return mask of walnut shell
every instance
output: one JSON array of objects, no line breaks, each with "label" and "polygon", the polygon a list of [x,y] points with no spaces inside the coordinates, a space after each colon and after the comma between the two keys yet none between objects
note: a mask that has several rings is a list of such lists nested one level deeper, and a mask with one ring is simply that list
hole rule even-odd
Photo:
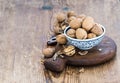
[{"label": "walnut shell", "polygon": [[94,24],[94,19],[92,17],[88,16],[83,20],[82,25],[82,27],[87,31],[89,31],[91,28],[92,30],[92,28],[95,23]]},{"label": "walnut shell", "polygon": [[86,39],[87,37],[87,33],[84,29],[80,28],[79,27],[76,31],[76,38],[79,39]]},{"label": "walnut shell", "polygon": [[89,39],[97,37],[95,36],[97,35],[93,33],[89,33],[87,37]]},{"label": "walnut shell", "polygon": [[66,44],[67,42],[67,40],[64,34],[61,34],[56,36],[56,41],[60,44]]},{"label": "walnut shell", "polygon": [[67,46],[65,49],[64,47],[63,54],[64,54],[68,56],[73,56],[74,55],[76,51],[75,52],[75,47],[71,45]]},{"label": "walnut shell", "polygon": [[83,22],[84,18],[85,20],[86,15],[85,14],[81,14],[77,16],[77,18],[81,18]]},{"label": "walnut shell", "polygon": [[67,14],[67,16],[68,18],[72,16],[76,16],[76,13],[73,11],[69,11]]},{"label": "walnut shell", "polygon": [[75,38],[76,34],[75,36],[76,31],[74,29],[70,29],[67,31],[67,35],[73,38]]},{"label": "walnut shell", "polygon": [[46,58],[49,58],[53,56],[55,52],[55,48],[51,47],[50,47],[43,49],[43,51],[42,52]]},{"label": "walnut shell", "polygon": [[96,23],[91,30],[91,32],[99,36],[100,35],[104,32],[103,31],[101,25]]},{"label": "walnut shell", "polygon": [[72,20],[76,19],[76,17],[74,16],[70,16],[72,17],[69,17],[67,21],[68,21],[69,24]]},{"label": "walnut shell", "polygon": [[61,28],[57,26],[58,27],[54,27],[54,32],[55,34],[59,34],[63,32],[62,28]]},{"label": "walnut shell", "polygon": [[59,22],[63,22],[64,21],[66,17],[65,17],[64,13],[58,13],[56,18],[57,18],[58,23]]},{"label": "walnut shell", "polygon": [[81,20],[77,19],[73,19],[75,20],[72,20],[69,24],[72,29],[78,29],[81,25]]}]

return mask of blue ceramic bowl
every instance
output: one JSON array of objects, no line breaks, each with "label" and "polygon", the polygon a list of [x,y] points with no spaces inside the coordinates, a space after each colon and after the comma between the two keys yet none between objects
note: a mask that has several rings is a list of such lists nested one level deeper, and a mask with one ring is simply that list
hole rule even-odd
[{"label": "blue ceramic bowl", "polygon": [[69,37],[66,33],[70,28],[70,26],[66,27],[65,31],[64,29],[64,34],[66,37],[68,41],[68,44],[73,45],[78,48],[82,50],[86,50],[90,49],[99,44],[102,40],[104,36],[105,32],[105,28],[101,25],[103,30],[103,32],[100,36],[93,38],[89,39],[85,39],[81,40],[82,39],[77,39]]}]

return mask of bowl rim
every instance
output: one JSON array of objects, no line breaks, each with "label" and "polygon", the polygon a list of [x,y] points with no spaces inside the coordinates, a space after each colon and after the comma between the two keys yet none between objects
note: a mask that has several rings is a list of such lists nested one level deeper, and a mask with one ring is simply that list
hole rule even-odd
[{"label": "bowl rim", "polygon": [[64,35],[68,38],[72,40],[79,41],[89,41],[98,39],[104,36],[104,35],[106,31],[105,27],[100,24],[102,26],[103,32],[101,35],[94,38],[89,39],[85,39],[81,40],[82,39],[77,39],[69,37],[66,33],[69,28],[70,30],[70,26],[67,26],[65,30],[64,31]]}]

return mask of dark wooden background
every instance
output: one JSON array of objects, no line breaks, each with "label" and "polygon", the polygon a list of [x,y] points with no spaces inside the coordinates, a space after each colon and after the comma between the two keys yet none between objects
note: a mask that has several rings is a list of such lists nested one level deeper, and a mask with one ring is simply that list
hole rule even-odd
[{"label": "dark wooden background", "polygon": [[[119,57],[120,51],[120,1],[118,0],[48,0],[48,3],[43,2],[43,0],[0,0],[0,83],[119,83],[120,81],[120,55]],[[106,31],[106,35],[110,37],[116,42],[118,50],[117,49],[117,54],[116,58],[112,60],[112,61],[102,65],[93,67],[86,67],[84,68],[85,72],[83,73],[78,73],[81,67],[77,67],[77,68],[69,66],[60,74],[57,74],[44,69],[44,65],[41,62],[42,58],[43,60],[43,55],[41,51],[45,46],[46,42],[49,38],[52,33],[52,29],[54,17],[54,14],[58,12],[62,11],[66,12],[68,10],[73,10],[79,14],[83,13],[90,16],[94,17],[95,21],[103,25],[107,29]],[[42,9],[44,5],[49,7],[47,8],[49,9],[53,7],[53,9],[49,10]]]}]

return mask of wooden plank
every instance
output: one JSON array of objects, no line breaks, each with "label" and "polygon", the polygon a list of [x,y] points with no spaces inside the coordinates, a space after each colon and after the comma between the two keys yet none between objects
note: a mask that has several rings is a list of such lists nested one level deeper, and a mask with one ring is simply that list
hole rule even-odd
[{"label": "wooden plank", "polygon": [[[63,0],[65,1],[59,0],[51,0],[50,2],[53,6],[53,10],[43,10],[42,8],[43,4],[44,4],[42,0],[36,0],[38,1],[30,0],[8,0],[0,0],[0,83],[52,83],[50,82],[57,83],[94,83],[119,83],[120,79],[119,80],[120,74],[120,58],[118,54],[120,53],[120,37],[119,39],[120,32],[119,34],[120,27],[119,29],[120,23],[120,4],[119,0]],[[57,74],[45,69],[41,62],[40,62],[43,57],[41,50],[45,47],[46,42],[52,33],[52,27],[54,18],[53,14],[58,12],[60,11],[64,11],[66,10],[73,10],[78,13],[83,13],[87,15],[89,15],[95,18],[96,22],[97,22],[105,26],[107,30],[106,35],[110,36],[113,40],[114,39],[117,45],[118,50],[117,51],[117,57],[113,60],[112,61],[102,65],[93,67],[85,67],[85,72],[83,73],[78,73],[81,68],[80,66],[79,68],[73,67],[67,67],[61,74]]]}]

